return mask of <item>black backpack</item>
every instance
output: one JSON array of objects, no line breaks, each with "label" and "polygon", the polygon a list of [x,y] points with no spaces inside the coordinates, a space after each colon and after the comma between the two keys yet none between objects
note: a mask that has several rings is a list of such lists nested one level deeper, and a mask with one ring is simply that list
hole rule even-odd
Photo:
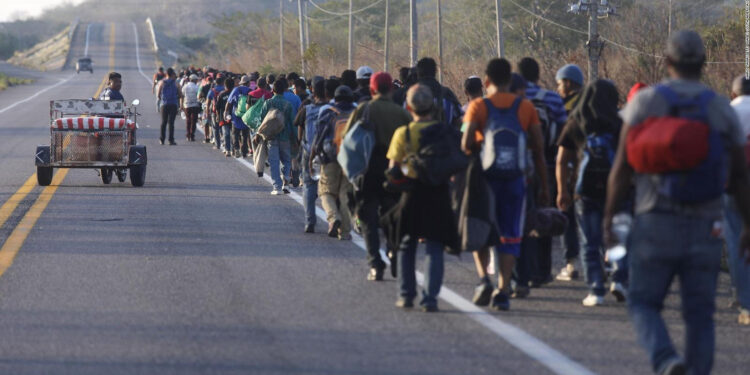
[{"label": "black backpack", "polygon": [[[460,148],[461,134],[456,128],[439,123],[426,127],[420,131],[420,148],[408,156],[406,163],[415,170],[419,181],[428,186],[437,186],[447,183],[452,176],[468,167],[469,159]],[[410,128],[407,124],[406,133],[407,146],[411,144]]]},{"label": "black backpack", "polygon": [[614,160],[617,145],[613,134],[607,133],[593,133],[587,135],[582,158],[579,168],[576,189],[577,194],[588,198],[603,199],[606,197],[607,182]]},{"label": "black backpack", "polygon": [[561,128],[565,124],[557,124],[550,115],[548,105],[543,101],[548,91],[540,87],[536,95],[531,100],[537,112],[539,118],[543,136],[544,138],[544,152],[545,160],[549,166],[554,166],[557,157],[558,147],[557,142]]}]

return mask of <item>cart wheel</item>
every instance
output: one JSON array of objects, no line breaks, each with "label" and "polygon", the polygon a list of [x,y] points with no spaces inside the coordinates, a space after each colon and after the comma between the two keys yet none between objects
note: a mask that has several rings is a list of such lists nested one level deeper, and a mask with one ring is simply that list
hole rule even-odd
[{"label": "cart wheel", "polygon": [[100,170],[101,174],[101,179],[103,184],[110,184],[112,180],[113,174],[113,173],[112,169],[103,168]]},{"label": "cart wheel", "polygon": [[125,182],[127,175],[127,170],[125,169],[119,169],[115,171],[115,173],[119,182]]},{"label": "cart wheel", "polygon": [[53,174],[53,168],[51,167],[46,167],[38,166],[37,169],[37,176],[38,184],[41,186],[46,186],[50,185],[52,180]]},{"label": "cart wheel", "polygon": [[130,166],[130,180],[132,185],[138,187],[143,186],[145,182],[146,172],[146,164],[141,164],[139,165],[134,165]]}]

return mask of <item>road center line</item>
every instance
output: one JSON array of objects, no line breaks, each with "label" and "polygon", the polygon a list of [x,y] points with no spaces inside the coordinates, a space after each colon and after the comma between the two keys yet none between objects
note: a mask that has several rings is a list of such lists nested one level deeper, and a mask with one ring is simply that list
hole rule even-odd
[{"label": "road center line", "polygon": [[0,227],[2,227],[10,216],[20,203],[33,189],[37,184],[36,178],[36,174],[32,174],[22,186],[0,207]]}]

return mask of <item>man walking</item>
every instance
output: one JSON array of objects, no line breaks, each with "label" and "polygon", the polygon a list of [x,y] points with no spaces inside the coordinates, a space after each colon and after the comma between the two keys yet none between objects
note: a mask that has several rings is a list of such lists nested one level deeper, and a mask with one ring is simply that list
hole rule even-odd
[{"label": "man walking", "polygon": [[199,78],[196,74],[192,74],[189,78],[189,82],[182,87],[181,107],[184,109],[186,116],[186,136],[188,142],[195,142],[195,136],[196,126],[200,112],[200,103],[198,100],[198,92],[199,92],[197,84]]},{"label": "man walking", "polygon": [[291,165],[291,150],[290,139],[295,136],[293,125],[294,115],[292,104],[284,98],[284,93],[288,91],[287,82],[285,79],[280,79],[274,82],[273,87],[274,96],[271,99],[264,101],[260,116],[263,120],[271,109],[277,109],[283,115],[285,124],[284,128],[275,139],[268,140],[268,162],[270,166],[271,177],[273,181],[273,189],[271,193],[273,195],[290,194],[289,188],[285,184],[290,173]]},{"label": "man walking", "polygon": [[[245,75],[241,77],[239,86],[233,89],[228,98],[225,112],[230,114],[233,127],[232,130],[234,157],[247,157],[249,152],[249,128],[243,121],[241,117],[237,116],[236,112],[239,105],[246,105],[248,96],[251,91],[249,86],[251,81],[249,76]],[[245,97],[244,103],[240,103],[243,96]]]},{"label": "man walking", "polygon": [[175,71],[171,68],[167,68],[167,78],[163,79],[158,89],[157,96],[160,100],[162,111],[161,110],[162,118],[160,140],[160,144],[164,145],[167,126],[169,130],[169,145],[176,145],[174,138],[174,123],[178,110],[179,101],[182,94],[179,90],[176,83],[176,76]]}]

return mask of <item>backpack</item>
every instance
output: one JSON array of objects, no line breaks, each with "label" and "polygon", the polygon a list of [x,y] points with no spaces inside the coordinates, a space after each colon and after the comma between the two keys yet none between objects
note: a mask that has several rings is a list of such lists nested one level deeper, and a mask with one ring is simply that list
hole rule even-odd
[{"label": "backpack", "polygon": [[216,113],[221,127],[224,124],[228,123],[225,118],[225,110],[227,102],[228,97],[230,93],[228,92],[223,92],[217,97],[214,105],[215,113]]},{"label": "backpack", "polygon": [[163,80],[163,85],[161,93],[161,97],[162,105],[174,105],[178,104],[178,99],[179,99],[178,95],[177,86],[175,80],[167,79]]},{"label": "backpack", "polygon": [[[352,111],[341,111],[333,105],[327,108],[334,112],[335,116],[327,123],[323,124],[319,124],[318,134],[316,134],[315,148],[313,151],[314,156],[318,155],[322,156],[322,162],[326,164],[337,160],[338,150],[340,146],[344,131],[350,115]],[[324,114],[321,110],[320,115]]]},{"label": "backpack", "polygon": [[213,111],[215,114],[219,114],[219,112],[217,109],[216,103],[222,91],[217,90],[215,87],[211,87],[211,92],[213,92],[213,99],[211,100],[213,105]]},{"label": "backpack", "polygon": [[485,98],[484,101],[488,111],[488,117],[484,132],[484,142],[481,153],[481,159],[482,167],[488,177],[494,179],[514,179],[525,175],[527,164],[526,134],[521,125],[518,116],[518,111],[522,98],[517,96],[510,108],[503,109],[495,107],[489,99]]},{"label": "backpack", "polygon": [[[404,162],[416,172],[418,181],[429,186],[437,186],[447,183],[453,175],[466,169],[469,164],[469,159],[460,148],[461,134],[456,128],[439,123],[421,129],[419,149],[415,152],[411,152]],[[406,137],[407,145],[411,145],[410,125],[406,126]]]},{"label": "backpack", "polygon": [[265,100],[262,96],[259,100],[258,100],[243,114],[242,119],[243,122],[254,131],[260,126],[262,122],[262,118],[260,116]]},{"label": "backpack", "polygon": [[247,111],[248,96],[249,95],[245,94],[244,95],[240,95],[237,102],[237,106],[234,115],[241,118]]},{"label": "backpack", "polygon": [[531,100],[537,112],[539,118],[544,139],[544,155],[548,165],[554,165],[557,157],[557,153],[558,149],[557,145],[557,141],[559,134],[559,125],[551,117],[549,113],[549,109],[547,105],[543,100],[549,91],[541,88],[539,88],[538,92]]},{"label": "backpack", "polygon": [[271,108],[268,112],[260,125],[257,130],[257,134],[264,138],[266,140],[273,140],[283,131],[285,127],[284,114],[279,110],[275,108]]},{"label": "backpack", "polygon": [[338,163],[341,165],[343,173],[352,184],[356,190],[360,190],[363,182],[376,141],[376,137],[372,123],[370,121],[369,111],[370,107],[367,103],[360,119],[352,125],[352,127],[346,134],[343,139],[337,158]]},{"label": "backpack", "polygon": [[579,167],[576,188],[577,194],[585,197],[597,199],[604,199],[606,196],[607,180],[614,161],[616,147],[615,142],[615,137],[609,133],[593,133],[586,136],[586,143],[583,150],[583,156]]},{"label": "backpack", "polygon": [[725,163],[724,146],[721,134],[709,125],[707,111],[708,105],[716,94],[707,89],[694,98],[682,98],[666,85],[659,85],[654,88],[666,100],[669,110],[666,116],[648,118],[641,123],[634,126],[628,133],[626,142],[628,162],[638,174],[659,175],[658,193],[682,204],[692,204],[705,202],[720,197],[724,192],[728,177],[728,169]]},{"label": "backpack", "polygon": [[319,116],[320,110],[323,108],[324,104],[319,104],[313,103],[305,106],[305,136],[303,140],[303,145],[306,151],[309,153],[314,142],[316,134],[317,124]]}]

